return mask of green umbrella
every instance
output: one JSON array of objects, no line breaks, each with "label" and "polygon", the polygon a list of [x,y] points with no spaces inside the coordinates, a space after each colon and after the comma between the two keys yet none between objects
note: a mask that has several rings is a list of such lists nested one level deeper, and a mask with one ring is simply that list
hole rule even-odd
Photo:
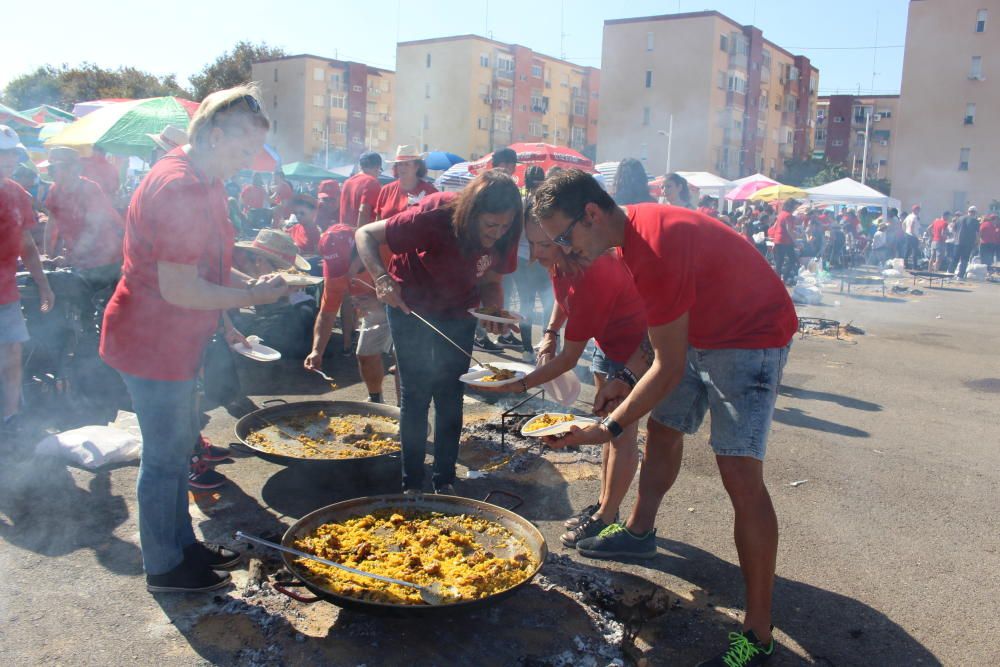
[{"label": "green umbrella", "polygon": [[37,128],[39,124],[27,115],[17,111],[0,103],[0,124],[15,126],[15,130],[22,128]]},{"label": "green umbrella", "polygon": [[282,166],[282,171],[286,178],[293,180],[318,180],[333,179],[341,182],[346,180],[343,176],[306,162],[294,162]]},{"label": "green umbrella", "polygon": [[43,103],[42,105],[20,111],[19,113],[32,119],[39,123],[64,122],[72,122],[77,118],[71,113]]}]

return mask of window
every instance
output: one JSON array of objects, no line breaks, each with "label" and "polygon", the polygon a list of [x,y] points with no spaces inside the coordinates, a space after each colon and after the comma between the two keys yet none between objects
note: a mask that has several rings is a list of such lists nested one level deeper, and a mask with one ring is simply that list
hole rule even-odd
[{"label": "window", "polygon": [[642,122],[643,126],[649,126],[651,117],[651,111],[650,107],[643,107],[643,120]]},{"label": "window", "polygon": [[386,141],[388,137],[387,131],[384,129],[379,129],[377,134],[378,138],[379,141],[382,142]]},{"label": "window", "polygon": [[347,123],[343,121],[336,121],[334,125],[334,130],[335,134],[342,135],[347,135]]},{"label": "window", "polygon": [[531,69],[531,73],[532,77],[537,78],[542,78],[543,73],[543,69],[541,65],[532,65]]},{"label": "window", "polygon": [[529,121],[529,134],[533,137],[542,137],[542,124],[536,121]]},{"label": "window", "polygon": [[757,137],[763,139],[766,135],[766,123],[758,123],[757,130]]},{"label": "window", "polygon": [[314,81],[325,81],[325,73],[323,69],[324,68],[316,67],[314,68],[313,77]]},{"label": "window", "polygon": [[523,112],[527,112],[528,110],[528,105],[526,104],[521,104],[520,107],[520,111]]},{"label": "window", "polygon": [[381,82],[381,89],[383,93],[388,93],[390,90],[390,83],[387,79],[383,79]]},{"label": "window", "polygon": [[496,62],[496,67],[498,71],[510,73],[514,72],[515,67],[514,60],[508,56],[498,56]]},{"label": "window", "polygon": [[892,111],[888,109],[880,109],[875,113],[883,119],[888,119],[892,117]]},{"label": "window", "polygon": [[509,101],[511,97],[511,89],[506,87],[498,87],[496,90],[496,98],[502,100]]},{"label": "window", "polygon": [[429,68],[431,67],[432,58],[430,53],[426,53],[426,67]]},{"label": "window", "polygon": [[366,110],[368,114],[377,114],[377,103],[371,99],[366,102]]},{"label": "window", "polygon": [[572,127],[570,141],[572,146],[577,147],[583,147],[586,141],[586,132],[584,127]]},{"label": "window", "polygon": [[728,53],[729,51],[729,43],[727,35],[720,35],[719,47],[720,51]]},{"label": "window", "polygon": [[738,34],[734,34],[732,38],[732,47],[734,55],[745,56],[749,56],[749,40],[747,40],[745,36]]},{"label": "window", "polygon": [[768,95],[766,91],[763,91],[760,96],[758,100],[758,107],[760,111],[766,111],[768,106]]},{"label": "window", "polygon": [[719,89],[725,90],[727,86],[727,75],[725,71],[718,71],[718,83],[717,85]]},{"label": "window", "polygon": [[361,85],[352,85],[352,92],[360,93],[364,91]]},{"label": "window", "polygon": [[648,160],[648,144],[642,143],[640,147],[640,160],[644,161]]},{"label": "window", "polygon": [[511,119],[508,117],[498,116],[494,118],[494,130],[502,132],[511,132]]},{"label": "window", "polygon": [[646,48],[647,52],[652,52],[654,49],[654,32],[647,32],[646,39]]},{"label": "window", "polygon": [[969,148],[961,148],[960,150],[959,171],[969,171],[969,165],[971,149]]},{"label": "window", "polygon": [[429,129],[429,116],[425,114],[423,117],[423,129],[425,130]]},{"label": "window", "polygon": [[647,70],[645,73],[645,88],[651,88],[652,82],[652,74],[653,74],[651,70]]},{"label": "window", "polygon": [[975,103],[968,103],[966,109],[966,113],[964,121],[964,124],[969,125],[974,124],[976,107]]},{"label": "window", "polygon": [[837,139],[836,139],[832,141],[832,145],[836,147],[844,146],[843,145],[843,140]]},{"label": "window", "polygon": [[477,122],[477,129],[482,130],[489,130],[489,119],[482,117],[478,117]]},{"label": "window", "polygon": [[277,108],[278,104],[278,99],[277,95],[274,95],[273,97],[273,101],[272,108]]},{"label": "window", "polygon": [[586,114],[587,110],[587,106],[585,100],[575,100],[573,107],[573,111],[574,115],[582,116]]},{"label": "window", "polygon": [[747,91],[747,80],[744,75],[738,72],[731,72],[728,77],[728,81],[727,90],[745,95]]},{"label": "window", "polygon": [[965,209],[967,204],[966,203],[968,199],[967,192],[963,191],[953,191],[953,203],[951,209],[957,211]]},{"label": "window", "polygon": [[274,70],[273,78],[274,82],[277,82],[278,80],[278,70],[276,67]]},{"label": "window", "polygon": [[532,91],[530,99],[530,107],[532,112],[539,113],[544,113],[543,104],[543,97],[539,91]]},{"label": "window", "polygon": [[971,60],[971,65],[969,77],[971,79],[978,80],[982,80],[982,56],[973,56]]},{"label": "window", "polygon": [[977,11],[977,17],[975,29],[975,33],[981,33],[985,32],[985,28],[987,16],[987,9],[982,9]]},{"label": "window", "polygon": [[330,75],[330,83],[332,88],[339,91],[341,84],[341,78],[339,73],[335,73]]},{"label": "window", "polygon": [[278,120],[276,119],[272,119],[271,124],[271,129],[276,135],[278,131]]},{"label": "window", "polygon": [[322,107],[324,106],[324,102],[323,95],[314,95],[313,104],[313,105],[318,107]]},{"label": "window", "polygon": [[833,122],[836,123],[843,123],[844,121],[844,117],[842,116],[834,116],[833,118]]},{"label": "window", "polygon": [[762,68],[770,69],[772,62],[772,56],[769,50],[764,49],[761,53],[762,63]]},{"label": "window", "polygon": [[489,66],[489,55],[487,54],[481,54],[480,57],[480,66],[488,68]]},{"label": "window", "polygon": [[342,109],[346,108],[346,95],[339,94],[337,95],[331,95],[330,100],[330,107]]},{"label": "window", "polygon": [[430,94],[431,87],[430,83],[426,83],[425,86],[425,99],[430,99],[431,95]]},{"label": "window", "polygon": [[313,133],[318,134],[322,134],[323,130],[323,125],[322,121],[313,121],[313,125],[312,127]]}]

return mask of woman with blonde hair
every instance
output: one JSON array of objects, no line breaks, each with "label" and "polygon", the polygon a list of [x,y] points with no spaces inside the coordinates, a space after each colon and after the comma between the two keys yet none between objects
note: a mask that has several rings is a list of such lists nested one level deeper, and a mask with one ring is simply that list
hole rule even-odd
[{"label": "woman with blonde hair", "polygon": [[232,265],[234,230],[229,221],[224,181],[250,164],[263,143],[270,123],[261,110],[256,87],[245,85],[213,93],[202,102],[189,125],[190,144],[175,149],[156,163],[134,194],[127,214],[122,277],[106,309],[100,349],[102,358],[120,373],[130,393],[144,441],[137,486],[140,541],[149,592],[203,592],[226,586],[230,576],[214,572],[237,565],[240,555],[222,547],[197,542],[188,511],[189,459],[193,443],[199,438],[199,422],[196,410],[196,379],[210,339],[222,325],[228,343],[243,339],[222,314],[226,309],[272,303],[289,291],[279,276],[266,276],[248,284],[233,284]]}]

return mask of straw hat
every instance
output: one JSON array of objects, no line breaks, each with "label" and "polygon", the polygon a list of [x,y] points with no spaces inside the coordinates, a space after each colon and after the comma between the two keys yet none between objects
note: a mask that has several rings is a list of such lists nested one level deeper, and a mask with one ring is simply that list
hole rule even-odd
[{"label": "straw hat", "polygon": [[75,149],[68,147],[57,146],[50,149],[48,161],[49,165],[68,164],[78,164],[81,158],[80,152]]},{"label": "straw hat", "polygon": [[309,262],[298,254],[298,249],[292,239],[288,234],[272,229],[261,229],[255,239],[249,242],[245,241],[237,242],[235,246],[264,257],[284,269],[294,267],[303,271],[308,271],[312,268]]},{"label": "straw hat", "polygon": [[396,150],[395,159],[387,161],[391,164],[410,161],[423,160],[426,156],[426,154],[419,151],[416,146],[410,145],[399,145]]},{"label": "straw hat", "polygon": [[159,134],[149,133],[146,135],[162,149],[168,152],[180,146],[186,145],[189,141],[188,133],[182,129],[172,125],[168,125]]}]

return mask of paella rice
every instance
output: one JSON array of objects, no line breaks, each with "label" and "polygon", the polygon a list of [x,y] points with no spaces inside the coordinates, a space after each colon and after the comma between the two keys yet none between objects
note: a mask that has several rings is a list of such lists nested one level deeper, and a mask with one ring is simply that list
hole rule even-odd
[{"label": "paella rice", "polygon": [[534,419],[529,426],[525,428],[526,433],[539,430],[576,419],[575,415],[565,414],[554,414],[546,413]]},{"label": "paella rice", "polygon": [[[330,417],[322,411],[312,414],[297,415],[269,423],[245,437],[248,444],[266,453],[310,459],[341,459],[370,457],[399,451],[398,432],[398,420],[380,415]],[[281,437],[275,440],[273,430]]]},{"label": "paella rice", "polygon": [[[336,523],[323,524],[293,543],[296,548],[354,568],[426,586],[437,583],[450,592],[449,602],[476,600],[502,592],[526,580],[538,565],[525,544],[497,522],[465,514],[448,514],[398,509],[388,509]],[[369,601],[393,604],[422,604],[420,594],[417,590],[355,575],[309,560],[297,559],[296,563],[307,571],[312,582],[341,595]]]}]

